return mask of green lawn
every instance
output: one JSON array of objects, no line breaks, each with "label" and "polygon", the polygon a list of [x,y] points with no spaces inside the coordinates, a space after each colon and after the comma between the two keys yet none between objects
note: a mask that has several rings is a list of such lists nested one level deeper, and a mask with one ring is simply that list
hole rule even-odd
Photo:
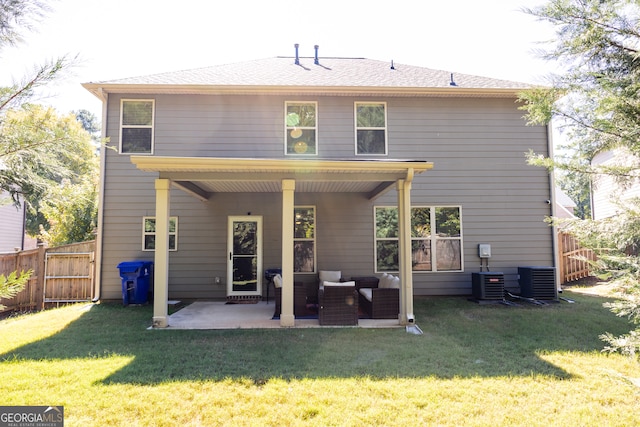
[{"label": "green lawn", "polygon": [[628,330],[629,324],[602,307],[604,298],[564,292],[577,303],[560,302],[542,306],[477,305],[461,297],[416,298],[415,315],[424,335],[407,334],[403,329],[358,329],[346,328],[214,331],[148,330],[152,315],[151,307],[122,307],[116,304],[77,305],[0,321],[0,405],[64,405],[66,426],[298,426],[432,425],[447,426],[630,426],[640,424],[640,366],[636,360],[600,353],[603,346],[597,335],[607,331],[617,334]]}]

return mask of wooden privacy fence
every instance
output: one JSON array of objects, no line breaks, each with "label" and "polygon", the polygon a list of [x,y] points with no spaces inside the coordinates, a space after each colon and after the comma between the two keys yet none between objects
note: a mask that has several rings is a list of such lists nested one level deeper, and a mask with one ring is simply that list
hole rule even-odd
[{"label": "wooden privacy fence", "polygon": [[581,279],[590,276],[591,268],[587,260],[594,261],[596,258],[594,252],[590,249],[580,247],[575,237],[568,233],[562,232],[558,232],[558,245],[560,274],[561,284],[563,284]]},{"label": "wooden privacy fence", "polygon": [[11,299],[0,299],[0,304],[6,306],[5,310],[13,311],[40,310],[44,308],[46,304],[87,301],[92,300],[94,291],[94,266],[95,240],[52,248],[41,246],[35,249],[0,255],[0,273],[6,276],[14,271],[23,271],[34,270],[23,291]]}]

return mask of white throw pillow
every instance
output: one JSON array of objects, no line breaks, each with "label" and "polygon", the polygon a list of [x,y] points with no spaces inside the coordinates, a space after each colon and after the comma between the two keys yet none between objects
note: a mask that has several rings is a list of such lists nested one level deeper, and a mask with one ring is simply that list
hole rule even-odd
[{"label": "white throw pillow", "polygon": [[388,287],[391,288],[400,289],[400,278],[398,277],[393,277]]},{"label": "white throw pillow", "polygon": [[319,277],[320,283],[325,282],[323,281],[335,282],[339,282],[342,276],[341,275],[341,271],[320,271],[319,273]]},{"label": "white throw pillow", "polygon": [[390,284],[393,277],[393,276],[390,275],[386,273],[384,273],[380,279],[379,282],[379,288],[388,288]]},{"label": "white throw pillow", "polygon": [[276,274],[273,278],[274,286],[277,288],[281,288],[282,286],[282,278],[280,274]]}]

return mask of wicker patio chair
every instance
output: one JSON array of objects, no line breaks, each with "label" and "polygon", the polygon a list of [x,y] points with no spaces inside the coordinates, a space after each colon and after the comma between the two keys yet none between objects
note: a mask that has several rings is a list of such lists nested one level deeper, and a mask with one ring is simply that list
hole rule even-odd
[{"label": "wicker patio chair", "polygon": [[355,282],[323,282],[318,291],[319,305],[319,321],[320,325],[358,325],[358,297]]},{"label": "wicker patio chair", "polygon": [[[303,316],[307,315],[307,290],[302,282],[294,282],[294,316]],[[281,277],[278,274],[275,278],[274,282],[281,282],[275,286],[275,308],[274,317],[278,317],[281,315],[282,299]]]},{"label": "wicker patio chair", "polygon": [[[379,287],[379,282],[377,278],[363,277],[365,278],[352,278],[356,283],[358,289],[359,301],[360,306],[368,315],[371,319],[394,319],[398,318],[399,310],[399,288],[395,287],[391,287],[393,279],[388,279],[383,277],[382,284],[386,287]],[[399,285],[399,279],[397,281]]]}]

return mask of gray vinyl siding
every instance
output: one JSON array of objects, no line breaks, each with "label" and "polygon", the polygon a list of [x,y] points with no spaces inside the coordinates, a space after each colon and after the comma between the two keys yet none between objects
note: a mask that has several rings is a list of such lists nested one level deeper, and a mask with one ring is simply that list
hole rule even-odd
[{"label": "gray vinyl siding", "polygon": [[[462,214],[464,272],[414,273],[414,294],[419,295],[465,295],[471,293],[471,272],[479,271],[478,243],[492,244],[491,271],[504,271],[507,287],[517,289],[516,267],[528,265],[554,265],[552,230],[543,220],[552,209],[545,201],[551,198],[549,177],[546,170],[526,165],[525,154],[530,148],[541,154],[547,154],[547,128],[526,125],[514,99],[446,98],[267,96],[144,95],[139,98],[156,100],[154,156],[285,158],[284,151],[284,101],[318,101],[318,155],[308,157],[320,159],[364,159],[368,156],[355,156],[354,127],[354,101],[386,101],[388,117],[388,158],[434,161],[434,169],[416,176],[412,184],[412,206],[460,206]],[[281,195],[277,193],[243,194],[216,194],[207,202],[202,202],[177,189],[171,189],[171,215],[179,217],[178,251],[170,253],[169,298],[222,298],[226,296],[227,219],[228,215],[263,215],[264,268],[279,267],[281,247]],[[130,162],[129,157],[107,149],[105,177],[102,272],[102,298],[119,299],[121,294],[117,263],[137,259],[153,260],[153,252],[141,251],[142,217],[155,215],[154,175],[138,171]],[[296,193],[295,205],[316,205],[316,249],[317,269],[341,270],[345,277],[374,274],[374,206],[396,204],[396,191],[392,191],[372,202],[360,194]],[[118,146],[120,97],[111,94],[108,105],[107,131],[111,145]],[[312,283],[317,279],[315,274],[298,274],[296,280]],[[214,284],[214,277],[222,278],[222,284]]]}]

